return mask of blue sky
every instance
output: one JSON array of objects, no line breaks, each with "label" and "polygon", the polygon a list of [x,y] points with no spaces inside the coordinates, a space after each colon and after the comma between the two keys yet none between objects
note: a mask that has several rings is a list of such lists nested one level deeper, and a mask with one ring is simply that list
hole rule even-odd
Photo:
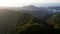
[{"label": "blue sky", "polygon": [[41,3],[39,4],[46,3],[60,3],[60,0],[0,0],[0,6],[9,7],[17,7],[26,6],[27,5],[36,4]]}]

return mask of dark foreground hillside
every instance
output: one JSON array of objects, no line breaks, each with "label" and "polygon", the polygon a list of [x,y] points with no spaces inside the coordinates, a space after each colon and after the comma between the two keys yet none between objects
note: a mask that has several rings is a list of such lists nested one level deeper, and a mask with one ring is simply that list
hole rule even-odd
[{"label": "dark foreground hillside", "polygon": [[[46,17],[42,19],[39,19],[27,13],[21,13],[17,11],[16,13],[16,11],[8,10],[2,10],[4,11],[0,12],[0,34],[59,34],[60,32],[60,22],[59,17],[60,19],[60,14],[58,13],[56,13],[52,15],[49,15],[51,16],[47,19],[47,17],[43,16]],[[46,21],[45,19],[45,18],[46,18]]]},{"label": "dark foreground hillside", "polygon": [[[24,13],[22,14],[21,15],[19,19],[21,21],[19,21],[14,25],[16,26],[13,26],[14,28],[6,33],[9,34],[58,34],[60,30],[59,28],[54,28],[57,27],[51,24],[50,25],[48,21],[46,22],[36,18],[33,16],[26,13]],[[54,13],[54,15],[55,15],[55,14]],[[48,22],[48,23],[47,24],[47,22]],[[51,22],[50,21],[50,23],[51,23]],[[58,24],[57,23],[57,25],[58,25]]]},{"label": "dark foreground hillside", "polygon": [[[48,33],[48,31],[49,31],[53,29],[53,26],[46,24],[46,23],[38,19],[37,19],[34,17],[26,13],[25,13],[22,15],[23,18],[22,19],[24,18],[24,21],[21,22],[20,21],[16,23],[15,28],[12,30],[8,32],[8,34],[37,34],[37,33],[40,34],[41,33],[41,34],[45,32],[45,33]],[[25,17],[25,18],[24,17]]]}]

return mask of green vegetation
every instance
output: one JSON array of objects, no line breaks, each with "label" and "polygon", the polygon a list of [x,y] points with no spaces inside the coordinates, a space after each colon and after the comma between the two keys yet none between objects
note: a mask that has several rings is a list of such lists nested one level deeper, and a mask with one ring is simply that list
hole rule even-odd
[{"label": "green vegetation", "polygon": [[[44,16],[46,15],[40,17],[43,17],[41,18],[35,18],[37,17],[30,15],[32,14],[24,13],[20,13],[20,11],[14,12],[16,11],[8,10],[7,11],[3,13],[2,11],[0,14],[0,30],[1,30],[0,34],[49,34],[53,33],[51,34],[58,33],[59,33],[60,29],[60,14],[58,13],[48,15]],[[4,11],[5,11],[5,10],[4,9]],[[8,11],[9,11],[9,12],[8,13]]]},{"label": "green vegetation", "polygon": [[54,28],[56,28],[60,29],[60,14],[53,14],[55,15],[51,16],[52,17],[48,19],[48,24],[50,24],[54,26]]},{"label": "green vegetation", "polygon": [[33,16],[26,13],[21,14],[18,12],[17,11],[16,16],[19,17],[16,21],[15,25],[13,27],[15,28],[11,29],[9,29],[11,30],[6,33],[9,34],[38,34],[36,33],[41,34],[39,33],[43,34],[42,33],[44,34],[44,31],[46,34],[49,30],[53,29],[52,26],[47,24],[39,19],[38,19]]}]

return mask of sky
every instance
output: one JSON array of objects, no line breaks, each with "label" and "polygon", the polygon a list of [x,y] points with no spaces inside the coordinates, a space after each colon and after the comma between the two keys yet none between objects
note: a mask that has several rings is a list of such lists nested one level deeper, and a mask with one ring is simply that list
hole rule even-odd
[{"label": "sky", "polygon": [[36,4],[41,3],[39,4],[46,3],[60,3],[60,0],[0,0],[0,6],[9,7],[17,7],[26,6],[27,5]]}]

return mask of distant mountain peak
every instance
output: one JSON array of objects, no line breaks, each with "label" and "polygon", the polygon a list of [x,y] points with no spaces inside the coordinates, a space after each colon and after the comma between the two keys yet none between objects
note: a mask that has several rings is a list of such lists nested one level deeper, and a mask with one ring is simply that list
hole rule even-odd
[{"label": "distant mountain peak", "polygon": [[27,6],[21,7],[22,10],[34,10],[39,9],[39,8],[33,5],[31,5]]},{"label": "distant mountain peak", "polygon": [[[27,5],[29,6],[24,6],[24,8],[28,8],[26,7],[31,8],[38,8],[36,6],[32,5]],[[23,8],[23,7],[22,6],[22,8]]]},{"label": "distant mountain peak", "polygon": [[30,5],[26,7],[36,7],[37,9],[37,7],[33,5]]}]

